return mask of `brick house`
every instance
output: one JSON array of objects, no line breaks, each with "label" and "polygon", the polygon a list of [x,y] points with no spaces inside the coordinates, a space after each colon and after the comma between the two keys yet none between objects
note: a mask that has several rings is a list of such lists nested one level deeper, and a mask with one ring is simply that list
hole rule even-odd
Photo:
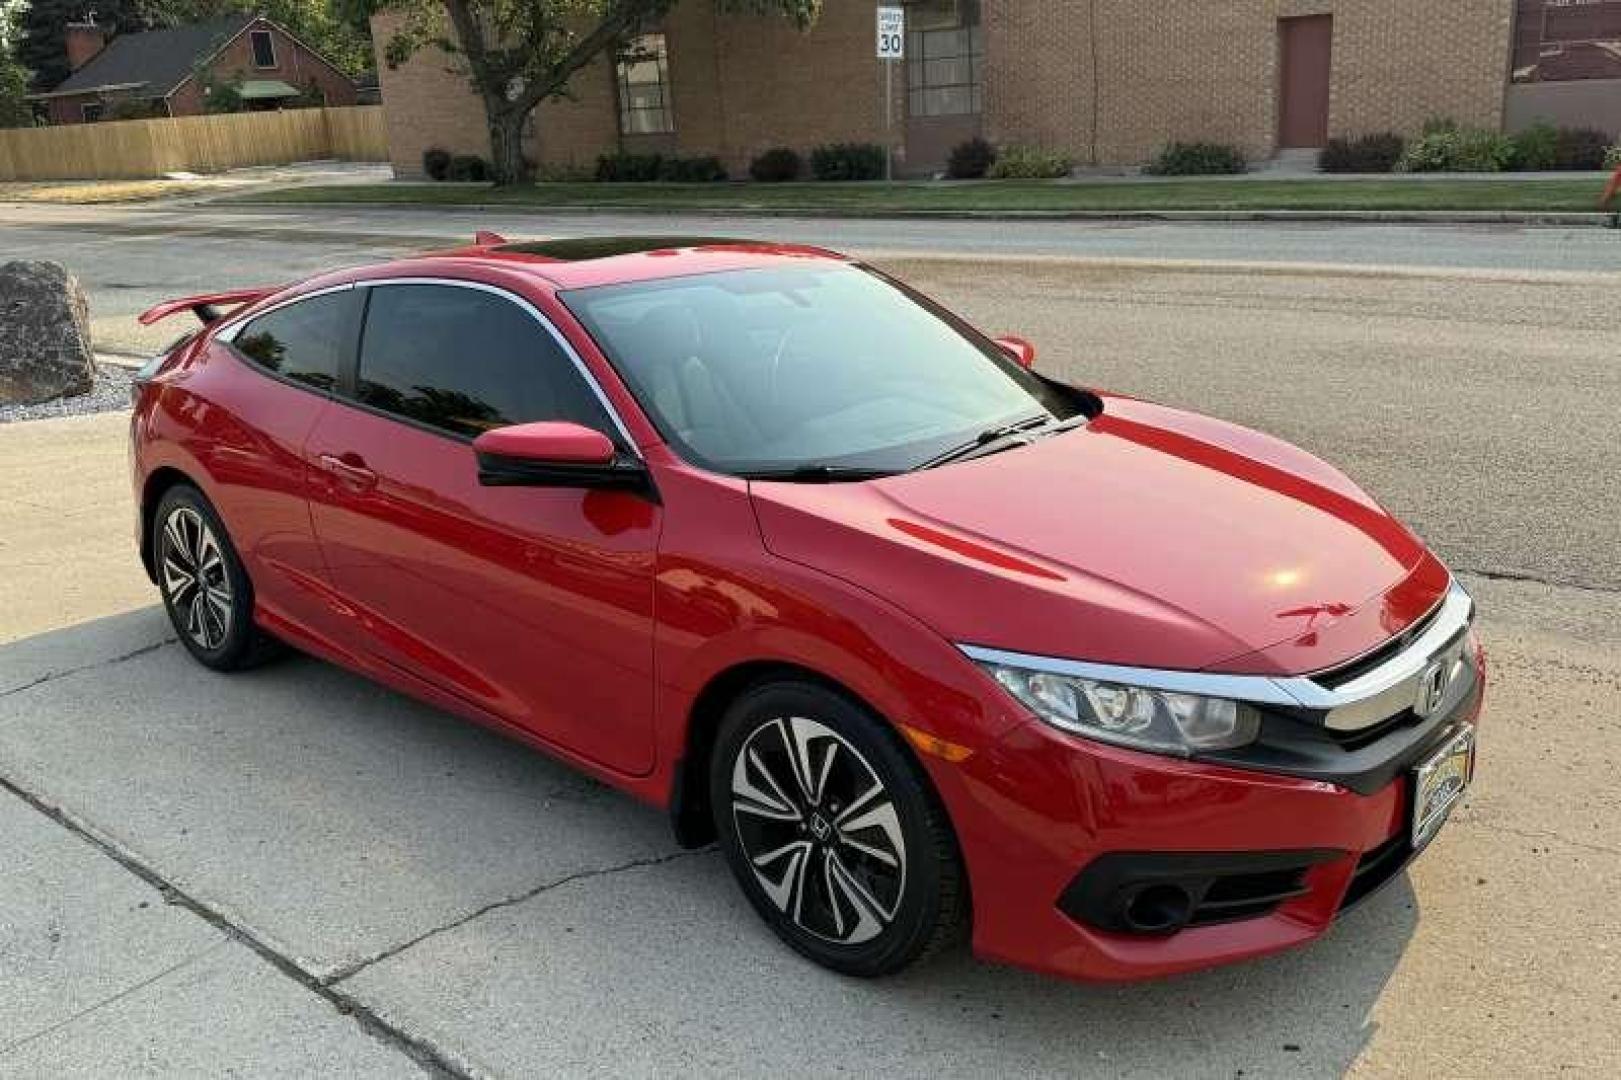
[{"label": "brick house", "polygon": [[100,120],[122,103],[141,103],[160,116],[199,115],[206,111],[206,89],[196,77],[200,69],[214,82],[241,81],[241,95],[249,108],[278,108],[288,100],[314,91],[329,106],[353,105],[356,100],[355,83],[338,68],[276,23],[256,15],[236,15],[203,23],[108,38],[107,28],[90,23],[68,24],[64,30],[71,75],[51,91],[33,97],[45,106],[51,124],[73,124]]},{"label": "brick house", "polygon": [[[1056,0],[902,0],[907,10],[906,58],[887,75],[876,50],[873,0],[827,0],[818,26],[801,35],[780,20],[750,14],[718,14],[713,3],[683,0],[656,31],[639,40],[628,60],[603,59],[575,75],[573,101],[543,104],[531,129],[527,154],[540,163],[588,165],[597,155],[623,149],[719,155],[734,175],[743,175],[752,156],[777,143],[804,151],[819,143],[849,139],[891,144],[903,175],[939,170],[952,145],[974,135],[1062,150],[1080,164],[1141,164],[1169,141],[1196,139],[1234,143],[1258,161],[1290,148],[1320,147],[1328,137],[1390,131],[1416,135],[1428,118],[1444,116],[1469,125],[1516,130],[1537,119],[1621,129],[1621,0],[1467,0],[1418,4],[1405,0]],[[385,13],[372,20],[393,160],[399,175],[419,175],[424,148],[489,155],[482,111],[454,57],[426,49],[395,70],[381,56],[400,19]],[[1581,39],[1581,63],[1535,64]]]}]

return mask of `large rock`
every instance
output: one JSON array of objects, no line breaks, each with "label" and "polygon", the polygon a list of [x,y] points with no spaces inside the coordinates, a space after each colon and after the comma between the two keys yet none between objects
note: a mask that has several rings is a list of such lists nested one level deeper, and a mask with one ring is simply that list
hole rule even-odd
[{"label": "large rock", "polygon": [[31,404],[91,391],[94,379],[87,296],[77,281],[61,264],[44,261],[13,261],[0,266],[0,404]]}]

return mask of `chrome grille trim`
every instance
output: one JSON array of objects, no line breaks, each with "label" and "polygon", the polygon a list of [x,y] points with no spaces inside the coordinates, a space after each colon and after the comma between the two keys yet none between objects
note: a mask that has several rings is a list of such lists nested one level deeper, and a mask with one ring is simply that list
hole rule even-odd
[{"label": "chrome grille trim", "polygon": [[1467,673],[1466,631],[1472,620],[1475,605],[1467,592],[1454,579],[1438,613],[1407,647],[1381,664],[1339,687],[1329,688],[1306,676],[1272,677],[1130,667],[1018,653],[964,644],[957,647],[972,660],[1059,674],[1101,682],[1310,710],[1321,715],[1325,726],[1335,731],[1357,731],[1372,727],[1414,706],[1421,676],[1435,660],[1450,664],[1449,688],[1440,708],[1449,708],[1472,686],[1472,678],[1458,677]]},{"label": "chrome grille trim", "polygon": [[1412,707],[1418,696],[1420,676],[1437,660],[1448,666],[1448,692],[1443,707],[1467,689],[1468,680],[1457,677],[1469,659],[1464,655],[1467,629],[1473,618],[1474,602],[1467,592],[1455,580],[1450,586],[1440,611],[1426,629],[1406,648],[1377,667],[1335,688],[1329,689],[1307,676],[1276,680],[1306,708],[1326,713],[1325,726],[1336,731],[1355,731],[1370,727]]}]

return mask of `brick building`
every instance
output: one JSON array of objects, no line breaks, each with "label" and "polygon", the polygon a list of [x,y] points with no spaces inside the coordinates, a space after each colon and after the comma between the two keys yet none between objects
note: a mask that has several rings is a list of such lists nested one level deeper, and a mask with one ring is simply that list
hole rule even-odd
[{"label": "brick building", "polygon": [[217,82],[235,81],[248,108],[275,108],[291,98],[317,96],[327,106],[355,105],[356,84],[333,64],[274,22],[254,15],[235,15],[207,22],[166,29],[108,37],[108,29],[93,22],[67,24],[64,31],[71,75],[51,91],[32,97],[44,105],[51,124],[75,124],[109,118],[126,105],[161,116],[197,115],[206,111],[205,88],[196,76],[200,70]]},{"label": "brick building", "polygon": [[[907,59],[890,71],[886,122],[886,71],[876,56],[873,0],[828,0],[819,25],[804,35],[769,17],[719,14],[706,0],[686,0],[624,60],[604,59],[575,76],[573,101],[543,104],[529,135],[529,156],[540,163],[588,165],[600,154],[622,149],[719,155],[736,176],[759,151],[781,143],[803,151],[829,141],[890,142],[902,173],[926,174],[940,168],[951,145],[978,133],[1000,144],[1033,144],[1066,152],[1080,164],[1140,164],[1168,141],[1198,139],[1232,143],[1261,160],[1287,148],[1320,146],[1328,137],[1393,130],[1414,135],[1433,116],[1490,128],[1518,128],[1541,117],[1621,131],[1621,0],[1457,0],[1419,5],[1405,0],[976,0],[908,0]],[[379,59],[395,170],[419,175],[424,148],[488,154],[481,108],[451,57],[425,51],[394,71]],[[381,15],[373,23],[379,55],[398,23]]]}]

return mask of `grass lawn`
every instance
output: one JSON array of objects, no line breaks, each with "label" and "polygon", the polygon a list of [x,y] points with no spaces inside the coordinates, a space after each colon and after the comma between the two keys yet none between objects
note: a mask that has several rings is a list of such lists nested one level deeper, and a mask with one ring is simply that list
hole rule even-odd
[{"label": "grass lawn", "polygon": [[559,207],[679,210],[706,209],[878,213],[926,211],[1245,211],[1268,210],[1327,211],[1596,211],[1602,184],[1589,179],[1548,181],[1394,179],[1386,180],[1276,180],[1065,183],[1041,182],[952,183],[809,183],[763,184],[553,183],[501,189],[465,184],[389,184],[295,187],[241,197],[257,203],[418,204],[440,206],[475,205],[546,208]]}]

